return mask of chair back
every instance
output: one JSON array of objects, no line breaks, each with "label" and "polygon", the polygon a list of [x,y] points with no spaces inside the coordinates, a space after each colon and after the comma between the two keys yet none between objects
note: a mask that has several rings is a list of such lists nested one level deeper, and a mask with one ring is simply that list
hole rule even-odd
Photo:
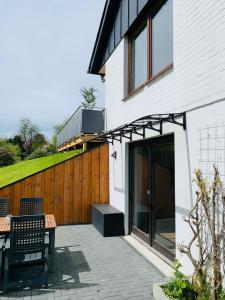
[{"label": "chair back", "polygon": [[43,210],[43,198],[21,198],[20,201],[20,215],[39,215],[44,213]]},{"label": "chair back", "polygon": [[7,198],[0,198],[0,217],[6,217],[9,213],[9,199]]},{"label": "chair back", "polygon": [[34,215],[28,216],[17,216],[11,217],[10,224],[11,224],[10,235],[10,253],[14,255],[22,255],[40,252],[44,253],[45,249],[45,215]]}]

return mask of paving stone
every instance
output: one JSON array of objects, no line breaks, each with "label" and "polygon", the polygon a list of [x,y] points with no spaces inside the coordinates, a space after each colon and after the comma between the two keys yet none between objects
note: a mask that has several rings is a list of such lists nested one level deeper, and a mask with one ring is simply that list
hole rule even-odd
[{"label": "paving stone", "polygon": [[[163,280],[162,276],[159,272],[120,237],[105,238],[100,235],[92,225],[59,226],[56,231],[56,241],[55,272],[49,274],[49,285],[48,289],[38,288],[31,288],[5,294],[0,294],[1,299],[18,299],[37,300],[41,299],[54,300],[101,300],[105,299],[122,300],[126,299],[141,300],[152,300],[152,289],[153,283]],[[35,269],[29,268],[33,270],[24,272],[27,276],[35,277]],[[23,272],[19,271],[20,280],[23,280]]]}]

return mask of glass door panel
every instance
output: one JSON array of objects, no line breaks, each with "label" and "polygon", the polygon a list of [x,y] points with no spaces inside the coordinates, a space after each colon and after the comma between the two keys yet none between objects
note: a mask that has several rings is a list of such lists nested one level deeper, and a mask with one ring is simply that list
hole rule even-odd
[{"label": "glass door panel", "polygon": [[155,242],[171,251],[173,253],[175,253],[175,195],[174,172],[174,144],[166,144],[164,145],[157,145],[153,147],[153,191],[154,223],[154,229],[153,238]]},{"label": "glass door panel", "polygon": [[149,148],[144,146],[134,147],[133,154],[133,171],[134,169],[133,176],[133,205],[132,212],[133,210],[132,218],[133,218],[132,222],[132,226],[143,232],[145,234],[149,234],[149,216],[150,208],[149,193],[150,171],[149,163],[150,159],[150,155]]}]

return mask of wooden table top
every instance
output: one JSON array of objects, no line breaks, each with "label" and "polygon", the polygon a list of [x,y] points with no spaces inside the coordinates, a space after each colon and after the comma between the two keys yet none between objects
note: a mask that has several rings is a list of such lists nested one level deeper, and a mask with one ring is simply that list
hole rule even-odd
[{"label": "wooden table top", "polygon": [[[45,229],[47,230],[51,229],[55,229],[57,227],[54,215],[45,215]],[[5,233],[9,233],[10,231],[10,224],[7,219],[7,217],[0,217],[0,234]]]}]

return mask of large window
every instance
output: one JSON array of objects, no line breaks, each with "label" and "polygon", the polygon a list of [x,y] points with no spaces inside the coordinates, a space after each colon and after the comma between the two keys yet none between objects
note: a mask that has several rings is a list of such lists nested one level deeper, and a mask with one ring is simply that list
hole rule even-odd
[{"label": "large window", "polygon": [[131,94],[146,83],[171,67],[173,62],[173,27],[172,4],[173,0],[167,0],[155,14],[148,15],[146,19],[146,25],[141,27],[137,30],[129,35],[129,72],[128,95]]}]

